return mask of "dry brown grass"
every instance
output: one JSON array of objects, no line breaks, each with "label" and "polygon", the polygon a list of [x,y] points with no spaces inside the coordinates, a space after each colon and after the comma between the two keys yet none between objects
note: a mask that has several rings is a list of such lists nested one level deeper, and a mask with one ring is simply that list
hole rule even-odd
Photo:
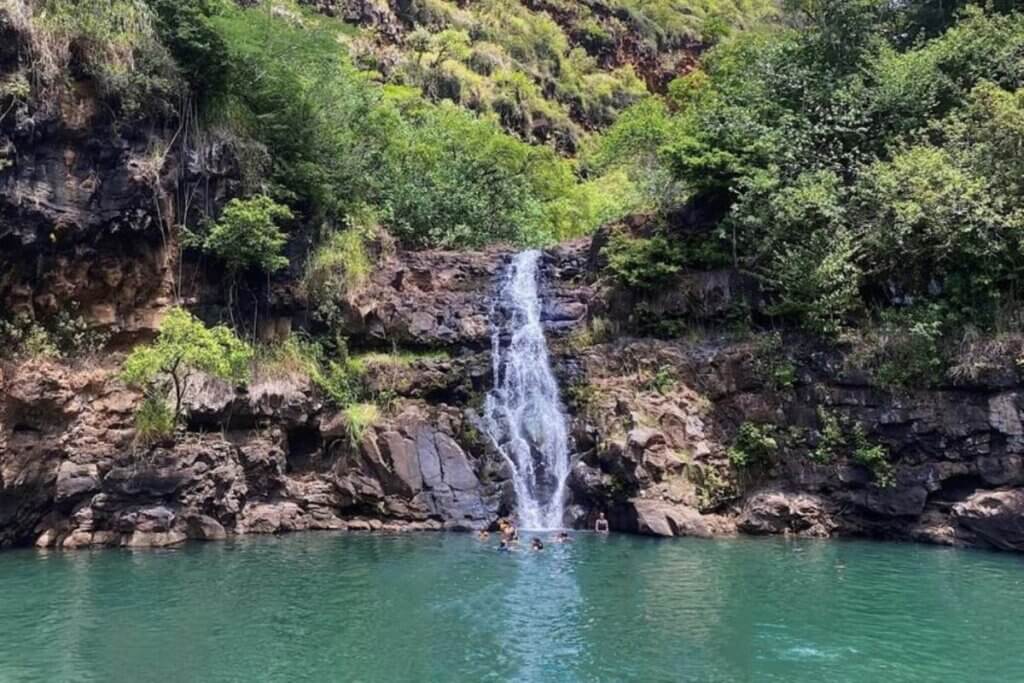
[{"label": "dry brown grass", "polygon": [[1021,366],[1024,359],[1024,333],[1002,333],[995,336],[985,336],[971,329],[964,333],[952,362],[949,373],[951,378],[958,383],[974,382],[991,373]]}]

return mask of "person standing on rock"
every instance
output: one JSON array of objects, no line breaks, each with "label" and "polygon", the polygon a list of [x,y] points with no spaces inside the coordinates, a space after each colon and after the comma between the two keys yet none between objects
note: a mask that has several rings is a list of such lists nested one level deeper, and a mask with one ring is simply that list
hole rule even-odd
[{"label": "person standing on rock", "polygon": [[599,533],[603,533],[605,534],[609,533],[609,524],[603,512],[600,512],[598,518],[595,523],[595,531]]}]

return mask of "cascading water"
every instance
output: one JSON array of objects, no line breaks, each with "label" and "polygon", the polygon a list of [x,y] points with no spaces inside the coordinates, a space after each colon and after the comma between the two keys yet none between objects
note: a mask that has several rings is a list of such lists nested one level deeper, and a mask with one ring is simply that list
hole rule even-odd
[{"label": "cascading water", "polygon": [[567,481],[571,465],[568,444],[568,430],[556,380],[552,372],[540,317],[541,309],[538,287],[540,251],[526,251],[515,256],[491,311],[493,365],[495,386],[486,399],[486,423],[489,434],[512,468],[519,524],[524,529],[543,530],[561,528],[563,524]]}]

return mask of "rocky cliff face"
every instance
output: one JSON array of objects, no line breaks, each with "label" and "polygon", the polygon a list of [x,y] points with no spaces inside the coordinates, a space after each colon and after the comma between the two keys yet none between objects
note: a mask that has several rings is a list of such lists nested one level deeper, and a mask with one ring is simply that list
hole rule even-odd
[{"label": "rocky cliff face", "polygon": [[[139,397],[116,380],[117,357],[90,367],[31,361],[4,367],[0,408],[0,543],[71,547],[94,545],[159,545],[238,534],[317,529],[468,529],[488,526],[514,506],[507,467],[480,430],[479,404],[492,382],[488,345],[490,294],[510,255],[498,250],[478,253],[423,252],[395,255],[379,268],[368,285],[343,300],[353,343],[447,350],[447,355],[426,355],[399,367],[384,363],[368,368],[368,380],[395,397],[379,424],[354,437],[344,414],[330,410],[302,374],[264,371],[244,393],[209,380],[191,391],[189,429],[173,444],[145,450],[134,444],[132,414]],[[572,424],[577,462],[571,479],[573,520],[584,527],[603,509],[617,530],[657,535],[792,534],[822,537],[848,535],[1024,550],[1024,388],[1013,370],[971,385],[897,394],[880,389],[837,354],[792,338],[770,346],[760,337],[738,341],[698,335],[691,341],[629,338],[595,339],[586,322],[614,296],[591,276],[589,244],[577,244],[551,252],[544,258],[545,319]],[[744,423],[756,423],[771,441],[771,453],[739,470],[729,456]],[[867,444],[882,446],[892,467],[885,477],[856,455]],[[710,275],[701,287],[728,299],[728,282]],[[785,383],[778,382],[779,363],[789,364]]]},{"label": "rocky cliff face", "polygon": [[371,346],[385,343],[449,352],[424,356],[395,366],[386,359],[368,363],[366,382],[393,398],[382,420],[358,434],[343,413],[327,408],[318,392],[301,372],[260,370],[244,393],[211,379],[194,386],[188,396],[189,426],[173,443],[145,449],[134,441],[133,413],[141,398],[116,379],[120,355],[79,365],[38,359],[4,366],[0,387],[0,547],[30,543],[67,548],[95,545],[166,545],[192,538],[221,538],[227,534],[264,533],[312,529],[470,529],[488,526],[513,506],[505,463],[481,434],[474,405],[490,387],[488,311],[492,281],[509,255],[495,251],[476,254],[433,252],[403,254],[383,262],[368,285],[340,301],[353,343]]},{"label": "rocky cliff face", "polygon": [[[894,395],[846,372],[838,354],[802,349],[792,353],[797,375],[791,387],[775,387],[763,372],[764,351],[753,343],[622,341],[585,350],[573,396],[579,408],[576,433],[582,454],[572,479],[577,502],[583,509],[608,508],[618,528],[657,535],[786,534],[821,537],[850,535],[962,545],[987,545],[1007,549],[1024,550],[1021,522],[1021,386],[1017,382],[980,387],[948,388]],[[754,422],[769,433],[771,453],[762,461],[738,470],[727,455],[742,424]],[[884,477],[856,458],[856,440],[882,447],[893,470]],[[829,457],[820,455],[830,438],[837,443]]]}]

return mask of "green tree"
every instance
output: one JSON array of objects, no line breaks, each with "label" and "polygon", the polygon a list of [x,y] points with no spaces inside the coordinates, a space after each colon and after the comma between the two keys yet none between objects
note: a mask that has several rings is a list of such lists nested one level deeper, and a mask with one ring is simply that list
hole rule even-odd
[{"label": "green tree", "polygon": [[209,328],[182,308],[173,308],[165,317],[154,342],[136,347],[124,362],[121,373],[123,381],[144,391],[151,410],[155,402],[164,403],[169,393],[173,396],[172,422],[176,424],[182,414],[183,400],[195,374],[199,372],[231,382],[242,383],[248,380],[253,353],[251,348],[237,337],[229,328],[221,325]]},{"label": "green tree", "polygon": [[192,90],[202,102],[221,94],[226,86],[228,73],[228,52],[225,44],[210,19],[228,9],[225,0],[145,0],[155,13],[157,33],[165,46],[170,50]]},{"label": "green tree", "polygon": [[224,260],[231,272],[236,274],[250,267],[256,267],[271,274],[288,266],[288,260],[282,253],[287,239],[278,226],[278,221],[292,220],[293,214],[288,207],[281,205],[263,194],[247,199],[233,199],[226,206],[219,220],[213,227],[203,242],[204,249]]}]

